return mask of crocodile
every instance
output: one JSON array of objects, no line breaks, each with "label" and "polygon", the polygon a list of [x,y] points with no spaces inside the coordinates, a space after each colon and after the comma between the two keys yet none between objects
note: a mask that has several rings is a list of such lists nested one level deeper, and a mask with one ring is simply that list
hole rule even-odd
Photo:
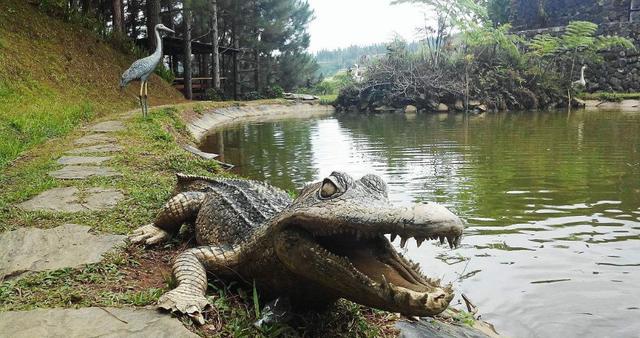
[{"label": "crocodile", "polygon": [[205,296],[207,285],[207,273],[222,280],[231,279],[252,283],[267,297],[287,296],[291,303],[306,308],[322,307],[343,298],[368,306],[409,316],[434,316],[445,310],[454,296],[452,286],[424,276],[419,266],[398,253],[391,243],[400,236],[400,246],[404,248],[409,238],[414,238],[418,247],[427,239],[446,241],[453,248],[459,245],[463,230],[463,222],[446,208],[436,203],[421,203],[398,208],[389,202],[387,185],[379,176],[368,174],[357,180],[342,172],[334,172],[322,181],[306,185],[294,200],[283,190],[259,181],[178,174],[174,196],[166,204],[153,223],[139,228],[130,237],[132,242],[151,245],[167,241],[184,224],[194,224],[197,247],[188,249],[177,256],[173,266],[173,273],[178,283],[176,288],[162,295],[157,303],[159,308],[188,315],[202,323],[202,313],[210,306]]}]

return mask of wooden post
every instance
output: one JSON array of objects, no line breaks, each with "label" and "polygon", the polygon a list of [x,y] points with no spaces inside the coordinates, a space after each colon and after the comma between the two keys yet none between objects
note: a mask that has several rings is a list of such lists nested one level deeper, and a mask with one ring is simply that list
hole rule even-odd
[{"label": "wooden post", "polygon": [[192,85],[192,77],[191,54],[192,56],[191,47],[191,25],[192,15],[190,7],[191,1],[185,0],[185,6],[183,14],[184,18],[183,30],[183,63],[184,93],[186,98],[190,100],[193,98]]},{"label": "wooden post", "polygon": [[212,76],[213,88],[219,91],[220,87],[220,67],[219,44],[218,14],[217,4],[217,0],[210,0],[210,10],[211,20],[210,24],[212,31],[212,35],[211,39],[212,49],[211,57],[212,59],[212,70],[211,68]]}]

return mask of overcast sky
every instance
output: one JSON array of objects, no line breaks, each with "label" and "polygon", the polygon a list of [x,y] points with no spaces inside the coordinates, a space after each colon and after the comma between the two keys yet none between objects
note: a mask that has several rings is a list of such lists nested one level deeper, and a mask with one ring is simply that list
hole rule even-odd
[{"label": "overcast sky", "polygon": [[315,19],[308,25],[311,36],[310,52],[316,52],[322,49],[332,49],[354,45],[364,45],[374,43],[391,41],[395,32],[410,42],[416,39],[415,29],[424,22],[424,10],[414,5],[390,5],[391,0],[308,0],[315,13]]}]

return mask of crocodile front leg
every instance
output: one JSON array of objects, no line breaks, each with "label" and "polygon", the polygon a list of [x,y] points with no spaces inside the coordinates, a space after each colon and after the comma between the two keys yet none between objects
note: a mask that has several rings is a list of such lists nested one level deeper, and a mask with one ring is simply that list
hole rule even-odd
[{"label": "crocodile front leg", "polygon": [[205,193],[201,192],[185,192],[176,195],[167,202],[156,218],[153,224],[146,225],[135,230],[130,238],[133,243],[144,243],[148,245],[156,244],[166,241],[170,236],[178,231],[181,225],[187,222],[193,222],[195,219],[205,198]]},{"label": "crocodile front leg", "polygon": [[176,259],[173,266],[173,273],[178,282],[178,286],[174,289],[161,296],[158,302],[158,307],[169,311],[187,314],[200,324],[205,323],[201,313],[210,306],[205,296],[207,284],[206,270],[216,274],[223,274],[233,271],[235,265],[237,265],[237,253],[232,249],[225,249],[219,246],[203,246],[190,249],[180,254]]}]

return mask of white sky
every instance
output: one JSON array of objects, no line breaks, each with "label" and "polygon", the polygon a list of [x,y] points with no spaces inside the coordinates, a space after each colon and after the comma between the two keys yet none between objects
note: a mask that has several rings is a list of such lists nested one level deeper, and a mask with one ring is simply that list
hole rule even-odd
[{"label": "white sky", "polygon": [[424,9],[416,5],[405,4],[401,5],[390,5],[391,0],[307,0],[315,12],[315,19],[309,25],[309,31],[311,35],[310,52],[316,52],[323,49],[332,49],[354,45],[364,45],[390,41],[394,36],[395,32],[408,41],[416,40],[416,28],[424,23]]}]

